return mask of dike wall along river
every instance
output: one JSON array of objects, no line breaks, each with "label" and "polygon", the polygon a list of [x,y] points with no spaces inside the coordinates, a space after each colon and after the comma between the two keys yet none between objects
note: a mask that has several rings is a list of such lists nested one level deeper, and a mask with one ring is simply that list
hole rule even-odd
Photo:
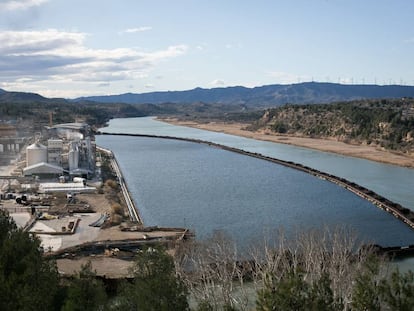
[{"label": "dike wall along river", "polygon": [[[178,137],[141,134],[106,133],[97,133],[101,135],[110,135],[143,137],[176,140],[203,144],[214,147],[248,156],[253,157],[292,168],[312,175],[336,184],[371,202],[379,208],[389,213],[413,229],[414,229],[414,212],[409,209],[404,207],[397,203],[391,201],[369,189],[343,178],[320,171],[303,165],[298,163],[278,159],[232,147],[227,146],[207,141],[196,139]],[[122,175],[120,175],[120,182],[124,183]],[[139,221],[143,222],[138,212],[137,212]],[[132,201],[127,190],[126,191],[130,201]],[[119,167],[114,159],[119,172],[120,172]],[[134,206],[134,210],[137,211],[137,210]]]},{"label": "dike wall along river", "polygon": [[112,151],[107,149],[102,148],[97,146],[97,149],[101,152],[105,153],[109,157],[111,166],[113,171],[116,175],[119,184],[122,191],[123,195],[128,211],[131,222],[137,222],[143,225],[143,221],[138,209],[132,199],[130,194],[118,163]]}]

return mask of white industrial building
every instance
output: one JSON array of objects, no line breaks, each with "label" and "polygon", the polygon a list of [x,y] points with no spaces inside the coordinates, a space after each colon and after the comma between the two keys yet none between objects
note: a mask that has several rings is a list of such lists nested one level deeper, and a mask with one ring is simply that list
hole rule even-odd
[{"label": "white industrial building", "polygon": [[23,172],[25,176],[34,175],[43,175],[41,176],[50,175],[61,175],[64,173],[64,169],[60,166],[58,166],[51,164],[43,162],[35,164],[34,164],[23,169]]},{"label": "white industrial building", "polygon": [[91,140],[90,133],[90,129],[88,125],[83,123],[68,123],[55,126],[48,128],[51,138],[47,140],[47,147],[38,142],[31,145],[26,149],[26,166],[23,170],[24,176],[33,175],[44,176],[48,175],[53,176],[58,176],[65,173],[71,176],[79,176],[86,177],[94,173],[95,167],[95,145]]},{"label": "white industrial building", "polygon": [[56,165],[53,163],[48,163],[48,148],[40,143],[36,142],[26,148],[26,166],[23,170],[23,174],[26,176],[31,175],[58,175],[62,174],[64,170],[63,170],[62,166]]},{"label": "white industrial building", "polygon": [[47,150],[48,156],[48,163],[53,164],[57,166],[62,166],[63,143],[63,139],[49,139],[48,142]]}]

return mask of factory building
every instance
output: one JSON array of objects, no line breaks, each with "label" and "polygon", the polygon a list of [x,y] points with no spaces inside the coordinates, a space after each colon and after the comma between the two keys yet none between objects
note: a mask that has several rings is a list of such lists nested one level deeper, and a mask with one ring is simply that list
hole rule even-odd
[{"label": "factory building", "polygon": [[53,164],[57,166],[62,166],[63,145],[63,140],[61,139],[49,139],[48,141],[47,150],[47,154],[48,158],[47,162],[51,164]]},{"label": "factory building", "polygon": [[48,163],[49,156],[48,155],[48,148],[40,143],[36,142],[26,148],[26,166],[23,170],[23,174],[26,176],[31,175],[38,175],[43,177],[47,176],[49,177],[62,174],[64,170],[61,166],[53,164],[55,163]]},{"label": "factory building", "polygon": [[23,170],[24,176],[32,175],[36,175],[40,177],[45,176],[52,176],[66,174],[72,177],[76,176],[87,177],[94,173],[95,169],[95,145],[91,139],[91,133],[89,125],[82,123],[68,123],[66,124],[57,125],[48,128],[48,136],[50,137],[47,141],[47,147],[38,142],[31,145],[26,149],[26,166]]}]

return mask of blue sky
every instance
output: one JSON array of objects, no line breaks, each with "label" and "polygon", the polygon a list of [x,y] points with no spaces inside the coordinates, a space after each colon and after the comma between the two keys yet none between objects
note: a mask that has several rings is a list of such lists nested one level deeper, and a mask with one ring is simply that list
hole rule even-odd
[{"label": "blue sky", "polygon": [[395,84],[414,85],[414,0],[262,0],[249,1],[217,0],[145,0],[0,0],[0,88],[12,91],[36,92],[49,97],[73,97],[103,94],[136,93],[171,90],[184,90],[199,87],[207,88],[240,85],[250,87],[271,84],[287,84],[308,81],[322,81],[361,84]]}]

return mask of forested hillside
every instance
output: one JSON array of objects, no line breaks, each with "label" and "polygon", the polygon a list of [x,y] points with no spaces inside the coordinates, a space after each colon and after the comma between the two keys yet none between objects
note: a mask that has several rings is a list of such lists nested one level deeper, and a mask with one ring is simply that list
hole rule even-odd
[{"label": "forested hillside", "polygon": [[170,115],[216,117],[229,112],[233,113],[245,111],[245,106],[241,105],[207,104],[200,102],[196,102],[188,104],[171,103],[151,104],[101,103],[89,101],[84,101],[74,102],[63,99],[56,98],[52,99],[46,98],[34,93],[8,92],[0,89],[0,122],[18,122],[20,126],[29,129],[37,130],[41,127],[49,123],[49,115],[52,113],[54,123],[81,122],[85,122],[91,125],[101,126],[111,118],[119,118]]},{"label": "forested hillside", "polygon": [[268,130],[275,133],[309,137],[326,138],[333,138],[345,142],[380,146],[388,149],[409,152],[413,151],[414,145],[414,99],[409,99],[384,100],[363,100],[347,102],[341,102],[330,104],[306,105],[287,105],[282,107],[266,110],[260,119],[252,124],[250,130]]}]

